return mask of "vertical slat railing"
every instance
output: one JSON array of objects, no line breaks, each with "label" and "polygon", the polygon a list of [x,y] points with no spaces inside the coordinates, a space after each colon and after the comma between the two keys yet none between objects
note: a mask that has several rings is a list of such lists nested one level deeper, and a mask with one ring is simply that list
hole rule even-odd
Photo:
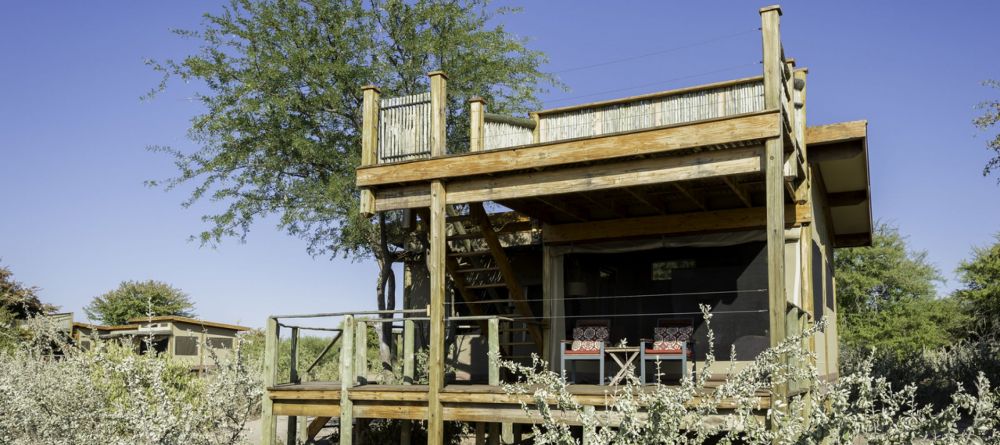
[{"label": "vertical slat railing", "polygon": [[380,164],[430,157],[430,136],[429,131],[431,115],[431,96],[430,92],[413,95],[381,99],[378,112],[378,146],[376,162]]}]

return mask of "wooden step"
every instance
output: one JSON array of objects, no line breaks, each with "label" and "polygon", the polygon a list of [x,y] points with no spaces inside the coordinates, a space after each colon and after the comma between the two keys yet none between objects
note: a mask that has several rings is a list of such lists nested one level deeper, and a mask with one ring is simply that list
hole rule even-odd
[{"label": "wooden step", "polygon": [[507,284],[503,282],[498,283],[488,283],[469,285],[466,286],[467,289],[476,289],[499,288],[506,288]]},{"label": "wooden step", "polygon": [[448,236],[446,240],[450,241],[469,240],[474,239],[480,239],[484,236],[477,232],[475,233],[471,233],[451,235]]},{"label": "wooden step", "polygon": [[479,250],[481,251],[459,252],[454,252],[448,253],[448,257],[466,257],[483,256],[487,256],[492,254],[489,250]]},{"label": "wooden step", "polygon": [[491,272],[498,272],[500,268],[494,267],[484,267],[480,268],[470,268],[458,269],[457,271],[461,273],[468,273]]}]

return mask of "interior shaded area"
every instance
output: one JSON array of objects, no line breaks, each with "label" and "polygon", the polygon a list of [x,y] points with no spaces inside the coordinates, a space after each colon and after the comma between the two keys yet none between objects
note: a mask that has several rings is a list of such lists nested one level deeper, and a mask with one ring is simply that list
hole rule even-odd
[{"label": "interior shaded area", "polygon": [[738,360],[751,360],[769,346],[766,242],[751,241],[729,246],[694,246],[661,248],[613,253],[568,253],[564,264],[565,282],[565,336],[572,339],[572,330],[580,320],[606,319],[610,321],[610,345],[625,340],[630,345],[636,345],[640,339],[652,339],[659,320],[674,319],[690,319],[694,326],[695,360],[704,360],[708,349],[707,338],[708,327],[701,314],[700,305],[708,305],[712,314],[711,324],[715,337],[716,357],[724,360],[729,358],[730,345],[734,345]]}]

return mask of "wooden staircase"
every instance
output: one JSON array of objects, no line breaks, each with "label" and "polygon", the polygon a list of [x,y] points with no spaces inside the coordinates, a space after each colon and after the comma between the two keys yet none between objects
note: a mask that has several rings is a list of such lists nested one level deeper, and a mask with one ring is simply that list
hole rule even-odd
[{"label": "wooden staircase", "polygon": [[469,313],[473,315],[498,315],[513,318],[513,322],[500,323],[501,354],[502,358],[529,364],[531,352],[541,354],[543,341],[541,325],[535,316],[500,240],[500,235],[530,228],[530,221],[512,221],[497,227],[487,214],[481,203],[468,204],[467,213],[461,214],[455,208],[450,211],[449,221],[448,251],[446,263],[447,270],[458,293],[464,301]]}]

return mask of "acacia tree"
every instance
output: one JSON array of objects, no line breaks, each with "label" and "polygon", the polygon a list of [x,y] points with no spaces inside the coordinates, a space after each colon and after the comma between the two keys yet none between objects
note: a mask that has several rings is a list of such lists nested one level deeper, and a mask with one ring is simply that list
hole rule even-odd
[{"label": "acacia tree", "polygon": [[22,283],[14,279],[12,271],[7,266],[0,266],[0,325],[4,324],[5,320],[26,318],[55,311],[56,307],[48,304],[42,303],[38,296],[39,287],[31,286],[26,286]]},{"label": "acacia tree", "polygon": [[961,263],[958,270],[963,287],[957,290],[954,295],[962,302],[966,311],[972,319],[974,329],[978,335],[994,340],[1000,337],[1000,323],[997,319],[997,314],[1000,314],[1000,234],[996,234],[995,243],[991,246],[973,249],[973,258]]},{"label": "acacia tree", "polygon": [[[245,238],[253,223],[263,217],[276,214],[280,228],[307,241],[310,254],[377,259],[381,272],[376,285],[378,309],[395,309],[395,279],[391,266],[403,256],[392,239],[400,236],[397,214],[380,214],[374,222],[359,215],[359,193],[355,185],[355,169],[360,162],[361,88],[368,83],[379,86],[384,96],[408,95],[429,90],[426,73],[440,68],[449,74],[448,145],[452,152],[466,149],[468,119],[465,100],[472,96],[483,96],[494,112],[517,113],[536,105],[537,85],[554,81],[538,69],[545,59],[542,53],[525,48],[525,41],[505,31],[495,20],[514,10],[489,6],[489,0],[407,1],[400,0],[338,1],[314,0],[233,0],[217,14],[205,14],[202,30],[176,30],[179,35],[199,41],[200,51],[179,60],[149,61],[150,66],[164,74],[164,80],[153,93],[166,86],[170,76],[200,82],[203,91],[196,97],[207,111],[193,118],[190,137],[202,147],[192,154],[165,147],[153,148],[173,155],[180,175],[163,182],[167,190],[189,182],[196,184],[186,206],[204,198],[225,203],[222,212],[202,216],[209,226],[200,236],[202,243],[215,243],[226,237]],[[383,359],[388,361],[390,335],[382,331]]]},{"label": "acacia tree", "polygon": [[[984,110],[983,114],[974,119],[973,124],[981,130],[988,131],[994,127],[1000,120],[1000,99],[992,99],[980,103],[977,108]],[[987,147],[992,153],[992,157],[987,162],[983,170],[983,175],[987,176],[998,169],[1000,169],[1000,134],[995,134],[987,143]],[[988,80],[982,83],[988,87],[1000,89],[1000,81],[994,80]]]},{"label": "acacia tree", "polygon": [[124,281],[115,289],[94,298],[90,304],[84,308],[89,318],[107,325],[118,325],[125,324],[131,319],[149,316],[157,316],[172,315],[190,317],[194,316],[194,305],[186,294],[179,289],[162,282],[150,280],[146,281]]},{"label": "acacia tree", "polygon": [[938,298],[935,284],[943,280],[938,270],[926,260],[926,252],[910,250],[896,227],[880,222],[876,227],[871,247],[839,249],[835,254],[838,316],[841,341],[849,347],[867,349],[875,348],[887,353],[900,354],[917,351],[924,347],[935,348],[953,343],[956,335],[963,331],[966,321],[956,300],[949,298]]}]

